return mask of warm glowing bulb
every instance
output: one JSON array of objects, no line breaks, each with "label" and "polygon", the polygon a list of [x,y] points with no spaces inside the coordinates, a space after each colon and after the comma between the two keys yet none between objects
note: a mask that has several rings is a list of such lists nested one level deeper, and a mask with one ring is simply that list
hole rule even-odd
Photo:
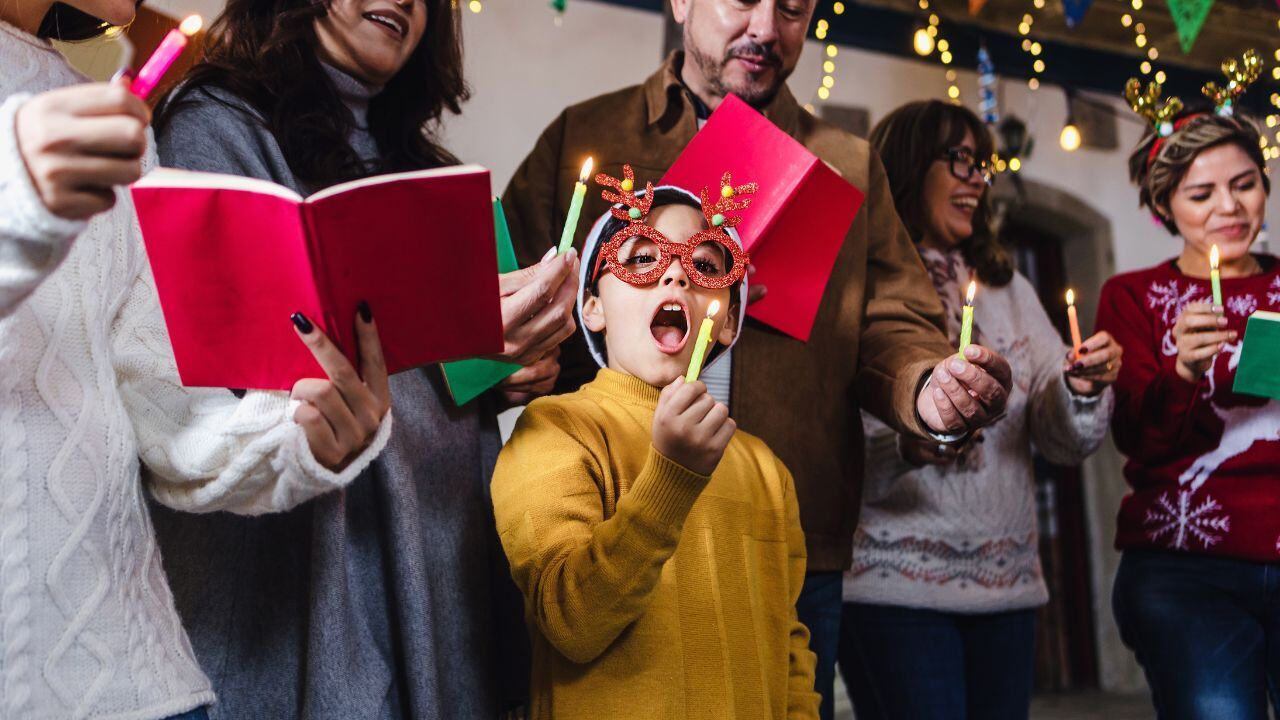
[{"label": "warm glowing bulb", "polygon": [[1042,48],[1041,43],[1035,42],[1031,44],[1030,51],[1033,56],[1038,56],[1042,53]]},{"label": "warm glowing bulb", "polygon": [[815,38],[819,40],[824,40],[827,36],[827,29],[824,27],[818,27],[815,31]]},{"label": "warm glowing bulb", "polygon": [[937,42],[937,47],[940,52],[945,52],[949,50],[949,43],[946,39],[942,39]]},{"label": "warm glowing bulb", "polygon": [[1031,78],[1028,82],[1028,87],[1032,90],[1037,90],[1040,86],[1040,82],[1038,78]]},{"label": "warm glowing bulb", "polygon": [[1066,292],[1066,302],[1068,306],[1073,306],[1075,301],[1075,295],[1073,289],[1068,289]]},{"label": "warm glowing bulb", "polygon": [[1151,63],[1147,61],[1143,61],[1140,66],[1140,69],[1143,74],[1149,74],[1152,69]]},{"label": "warm glowing bulb", "polygon": [[835,58],[838,53],[838,48],[833,44],[831,44],[826,47],[826,52],[827,56],[831,58]]},{"label": "warm glowing bulb", "polygon": [[835,2],[833,6],[833,10],[834,14],[839,15],[843,14],[845,10],[845,6],[843,2]]},{"label": "warm glowing bulb", "polygon": [[201,15],[191,15],[183,20],[179,26],[180,33],[190,38],[200,31],[203,25],[203,21]]},{"label": "warm glowing bulb", "polygon": [[940,59],[942,63],[946,64],[950,64],[952,61],[952,54],[949,52],[942,52],[940,55]]},{"label": "warm glowing bulb", "polygon": [[822,78],[822,84],[824,87],[829,89],[833,87],[835,82],[833,76],[827,75]]},{"label": "warm glowing bulb", "polygon": [[923,28],[916,31],[913,44],[915,52],[921,56],[927,56],[933,52],[935,45],[934,38]]},{"label": "warm glowing bulb", "polygon": [[1159,56],[1158,49],[1153,46],[1148,49],[1148,58],[1152,61],[1157,60]]},{"label": "warm glowing bulb", "polygon": [[1211,269],[1215,270],[1219,268],[1220,254],[1218,246],[1215,243],[1211,248],[1209,255],[1209,260]]},{"label": "warm glowing bulb", "polygon": [[1019,158],[1015,157],[1008,160],[1008,168],[1013,172],[1019,172],[1021,167],[1021,162]]},{"label": "warm glowing bulb", "polygon": [[968,286],[966,297],[966,304],[972,305],[975,297],[976,291],[976,281],[971,280]]},{"label": "warm glowing bulb", "polygon": [[1025,22],[1019,24],[1018,29],[1019,33],[1023,35],[1029,34],[1030,30],[1030,25]]},{"label": "warm glowing bulb", "polygon": [[1045,64],[1043,60],[1037,59],[1033,64],[1033,68],[1036,73],[1043,73],[1045,69]]},{"label": "warm glowing bulb", "polygon": [[1063,127],[1060,136],[1060,145],[1064,151],[1072,152],[1076,151],[1081,145],[1082,139],[1080,131],[1076,125],[1069,123]]},{"label": "warm glowing bulb", "polygon": [[830,90],[825,87],[818,87],[817,94],[820,100],[827,100],[830,96]]},{"label": "warm glowing bulb", "polygon": [[471,0],[468,6],[471,12],[478,14],[482,11],[482,5],[480,0]]},{"label": "warm glowing bulb", "polygon": [[1135,39],[1135,44],[1140,48],[1147,46],[1147,37],[1143,34],[1138,34]]},{"label": "warm glowing bulb", "polygon": [[960,95],[960,91],[958,87],[953,85],[948,88],[948,94],[951,99],[958,99]]},{"label": "warm glowing bulb", "polygon": [[1166,73],[1162,70],[1155,73],[1155,81],[1162,84],[1166,81],[1167,77]]},{"label": "warm glowing bulb", "polygon": [[1127,28],[1131,26],[1133,22],[1133,19],[1131,15],[1126,13],[1127,14],[1122,15],[1121,22],[1122,26]]},{"label": "warm glowing bulb", "polygon": [[823,68],[824,72],[829,74],[835,72],[835,64],[832,60],[824,61]]},{"label": "warm glowing bulb", "polygon": [[589,156],[583,164],[579,178],[579,182],[585,184],[590,176],[593,165],[593,158]]}]

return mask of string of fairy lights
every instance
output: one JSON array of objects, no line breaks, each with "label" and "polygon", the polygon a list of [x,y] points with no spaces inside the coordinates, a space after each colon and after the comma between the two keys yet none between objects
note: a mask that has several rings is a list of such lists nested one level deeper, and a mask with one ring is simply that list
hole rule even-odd
[{"label": "string of fairy lights", "polygon": [[[824,54],[822,68],[823,72],[816,90],[817,99],[824,102],[829,99],[835,84],[836,59],[839,51],[835,43],[825,43]],[[814,37],[820,41],[827,41],[830,29],[830,20],[824,15],[817,19],[814,30]],[[845,3],[840,0],[836,0],[830,7],[830,12],[836,16],[842,15],[846,9]],[[814,107],[812,103],[805,106],[810,112],[814,112]]]},{"label": "string of fairy lights", "polygon": [[[917,29],[913,37],[913,47],[916,53],[922,57],[927,57],[937,50],[940,63],[944,66],[950,66],[954,60],[949,41],[941,35],[940,24],[941,19],[937,13],[931,11],[930,0],[918,0],[918,5],[921,11],[929,13],[926,25]],[[957,72],[953,69],[948,67],[945,74],[948,83],[947,94],[950,100],[958,105],[961,101],[961,92],[957,80]]]},{"label": "string of fairy lights", "polygon": [[[1035,20],[1034,15],[1028,11],[1023,17],[1017,28],[1022,39],[1021,48],[1033,59],[1032,64],[1033,75],[1028,81],[1028,87],[1033,91],[1038,90],[1041,83],[1040,76],[1045,72],[1046,64],[1042,56],[1043,52],[1043,47],[1040,42],[1034,40],[1030,37]],[[1046,0],[1033,0],[1034,9],[1043,9]]]}]

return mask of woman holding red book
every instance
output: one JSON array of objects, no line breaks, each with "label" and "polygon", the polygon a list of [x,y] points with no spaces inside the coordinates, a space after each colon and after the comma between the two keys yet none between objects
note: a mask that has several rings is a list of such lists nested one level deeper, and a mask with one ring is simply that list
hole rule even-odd
[{"label": "woman holding red book", "polygon": [[[387,450],[353,485],[281,517],[243,520],[231,517],[194,518],[159,512],[156,522],[180,612],[221,701],[212,711],[216,717],[367,718],[492,718],[502,710],[497,641],[501,638],[525,644],[518,598],[497,541],[487,487],[500,443],[492,397],[455,408],[437,366],[397,374],[389,379],[398,412]],[[231,0],[207,37],[203,59],[157,110],[158,145],[163,165],[271,180],[306,195],[340,182],[376,174],[436,167],[458,162],[438,141],[439,121],[466,100],[458,20],[449,0]],[[527,366],[502,388],[508,402],[548,390],[558,371],[556,346],[576,329],[571,316],[578,261],[573,252],[501,278],[507,350],[503,359]],[[509,675],[519,684],[527,683],[527,667],[521,666]],[[507,615],[498,610],[504,597],[515,602]]]},{"label": "woman holding red book", "polygon": [[[1103,287],[1097,321],[1125,347],[1125,363],[1116,386],[1117,404],[1113,425],[1116,444],[1128,459],[1124,474],[1132,489],[1120,507],[1116,545],[1124,553],[1114,585],[1113,607],[1122,637],[1145,671],[1160,718],[1267,718],[1267,694],[1279,711],[1275,690],[1280,679],[1280,611],[1277,604],[1280,551],[1280,403],[1232,392],[1247,317],[1256,310],[1280,310],[1280,266],[1274,256],[1250,252],[1262,228],[1270,185],[1255,123],[1227,104],[1173,115],[1182,104],[1164,105],[1156,91],[1141,99],[1134,80],[1129,98],[1154,126],[1131,155],[1130,170],[1143,207],[1184,244],[1179,256],[1150,268],[1115,276]],[[1221,306],[1213,303],[1210,256],[1215,245],[1221,253]]]},{"label": "woman holding red book", "polygon": [[352,317],[361,339],[363,379],[321,332],[305,333],[303,339],[333,379],[302,380],[295,389],[296,407],[285,392],[248,392],[240,398],[219,389],[182,388],[128,192],[124,187],[156,162],[146,130],[149,111],[123,84],[88,83],[49,41],[88,39],[133,19],[135,0],[22,0],[0,3],[0,359],[0,717],[15,720],[38,717],[201,718],[215,697],[181,626],[161,564],[142,486],[140,457],[154,502],[182,511],[257,514],[285,510],[354,480],[390,435],[387,383],[374,324]]}]

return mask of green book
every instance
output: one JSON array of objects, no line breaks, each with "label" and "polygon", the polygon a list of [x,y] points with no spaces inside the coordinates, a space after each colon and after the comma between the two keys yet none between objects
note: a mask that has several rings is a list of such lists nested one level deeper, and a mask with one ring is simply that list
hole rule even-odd
[{"label": "green book", "polygon": [[[456,404],[461,407],[476,398],[520,369],[521,365],[480,358],[442,363],[446,384]],[[498,270],[501,274],[518,270],[518,264],[501,204],[498,198],[493,200],[495,234],[497,245]]]},{"label": "green book", "polygon": [[1256,311],[1249,317],[1233,388],[1233,392],[1280,399],[1280,312]]}]

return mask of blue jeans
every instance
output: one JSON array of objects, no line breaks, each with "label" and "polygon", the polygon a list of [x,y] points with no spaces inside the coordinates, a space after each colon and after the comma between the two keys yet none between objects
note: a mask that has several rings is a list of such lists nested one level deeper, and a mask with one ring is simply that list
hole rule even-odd
[{"label": "blue jeans", "polygon": [[165,720],[210,720],[207,711],[207,707],[201,707],[170,717]]},{"label": "blue jeans", "polygon": [[1113,589],[1112,606],[1123,641],[1134,653],[1145,673],[1159,720],[1201,719],[1226,720],[1267,720],[1269,695],[1277,713],[1276,684],[1280,679],[1280,564],[1174,553],[1129,550],[1124,552]]},{"label": "blue jeans", "polygon": [[820,720],[834,720],[834,687],[835,667],[840,636],[842,579],[842,572],[812,572],[807,574],[796,607],[798,618],[810,631],[810,648],[818,658],[815,673],[815,690],[821,695]]},{"label": "blue jeans", "polygon": [[1031,609],[988,614],[969,615],[892,606],[849,603],[844,605],[839,662],[858,720],[1027,720],[1033,683],[1036,613]]}]

